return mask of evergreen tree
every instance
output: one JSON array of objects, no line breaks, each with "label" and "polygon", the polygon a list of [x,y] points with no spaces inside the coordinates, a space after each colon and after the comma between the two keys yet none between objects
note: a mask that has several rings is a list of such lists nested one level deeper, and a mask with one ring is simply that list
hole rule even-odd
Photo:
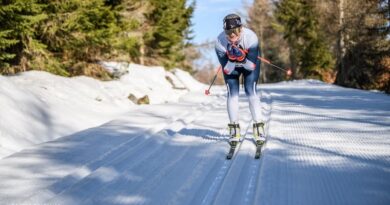
[{"label": "evergreen tree", "polygon": [[304,77],[315,77],[322,78],[322,74],[333,67],[333,60],[327,44],[323,35],[319,27],[314,8],[311,1],[307,0],[283,0],[277,4],[275,16],[280,24],[279,29],[284,33],[284,37],[288,42],[290,50],[290,60],[293,68],[295,68],[295,74],[300,74]]},{"label": "evergreen tree", "polygon": [[13,59],[16,55],[13,53],[8,53],[6,52],[7,48],[9,48],[14,45],[19,41],[15,39],[14,39],[8,34],[12,32],[12,30],[3,30],[1,31],[0,32],[0,73],[5,73],[10,72],[6,69],[9,68],[9,64],[8,62]]},{"label": "evergreen tree", "polygon": [[144,44],[142,38],[143,34],[147,29],[146,22],[145,24],[146,19],[144,16],[145,11],[148,7],[149,4],[145,1],[141,0],[115,0],[117,5],[113,7],[117,12],[118,20],[119,18],[118,25],[121,29],[114,39],[114,47],[116,48],[111,57],[118,60],[125,61],[130,61],[142,64],[144,64],[143,58],[143,54]]},{"label": "evergreen tree", "polygon": [[[24,71],[32,68],[35,63],[40,61],[40,57],[47,60],[48,54],[45,50],[45,45],[41,43],[35,34],[35,29],[46,16],[42,11],[43,5],[38,4],[36,0],[4,0],[0,2],[0,73],[12,73],[20,71]],[[15,66],[11,70],[9,66]]]},{"label": "evergreen tree", "polygon": [[56,54],[56,56],[70,75],[90,74],[93,76],[102,74],[105,75],[102,68],[96,63],[104,58],[108,58],[114,49],[114,42],[115,36],[122,30],[118,25],[118,15],[112,5],[102,0],[91,0],[89,1],[75,0],[64,1],[60,0],[44,0],[43,2],[47,5],[44,10],[46,14],[50,17],[40,25],[40,35],[43,41],[51,52]]},{"label": "evergreen tree", "polygon": [[[248,27],[252,29],[257,35],[260,41],[260,45],[261,55],[270,60],[276,64],[284,67],[288,62],[288,46],[286,42],[283,38],[283,34],[275,29],[273,25],[274,25],[276,20],[273,14],[274,10],[272,6],[268,0],[254,0],[252,7],[249,8],[248,13],[248,17],[247,21]],[[281,72],[272,68],[265,64],[263,64],[261,70],[261,79],[263,83],[270,82],[275,82],[283,80],[286,76]]]},{"label": "evergreen tree", "polygon": [[172,0],[168,1],[150,0],[150,10],[146,15],[147,23],[151,29],[145,33],[144,38],[145,44],[147,49],[145,54],[149,59],[148,64],[156,64],[163,63],[165,67],[170,68],[178,65],[179,63],[184,61],[185,57],[183,53],[186,43],[185,41],[191,39],[189,30],[191,25],[190,19],[194,9],[194,4],[187,7],[186,4],[186,0]]},{"label": "evergreen tree", "polygon": [[187,6],[185,0],[158,1],[154,0],[91,0],[87,1],[81,0],[0,0],[0,73],[13,73],[32,69],[39,70],[45,70],[59,75],[70,76],[84,74],[102,78],[107,75],[98,62],[106,59],[121,60],[144,63],[143,58],[148,57],[147,63],[160,65],[163,63],[166,67],[183,66],[190,68],[188,61],[190,55],[183,54],[191,49],[189,42],[191,38],[190,21],[195,4]]},{"label": "evergreen tree", "polygon": [[377,1],[375,0],[358,0],[356,1],[345,1],[347,8],[345,13],[344,32],[346,40],[346,53],[338,67],[338,72],[336,80],[336,84],[363,89],[376,89],[383,90],[390,94],[390,44],[389,37],[390,33],[389,2],[384,0]]}]

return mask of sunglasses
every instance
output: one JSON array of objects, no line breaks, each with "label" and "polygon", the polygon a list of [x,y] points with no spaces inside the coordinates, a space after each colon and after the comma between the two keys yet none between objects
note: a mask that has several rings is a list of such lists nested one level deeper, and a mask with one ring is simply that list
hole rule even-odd
[{"label": "sunglasses", "polygon": [[241,31],[241,28],[237,27],[239,28],[228,29],[230,30],[225,30],[225,34],[228,36],[231,36],[234,32],[235,35],[239,35]]}]

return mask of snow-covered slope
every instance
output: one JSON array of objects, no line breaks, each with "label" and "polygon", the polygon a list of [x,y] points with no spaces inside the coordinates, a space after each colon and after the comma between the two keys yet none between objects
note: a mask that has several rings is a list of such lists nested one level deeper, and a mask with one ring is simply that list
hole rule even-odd
[{"label": "snow-covered slope", "polygon": [[228,147],[226,132],[227,117],[225,87],[213,87],[212,96],[205,96],[200,93],[191,92],[182,96],[178,102],[156,105],[140,106],[105,124],[29,148],[0,160],[0,203],[7,204],[267,204],[276,205],[295,204],[299,205],[360,204],[390,204],[390,96],[383,94],[342,88],[317,81],[296,81],[261,86],[261,99],[268,140],[260,160],[254,160],[255,148],[251,139],[251,123],[248,105],[243,94],[240,102],[242,134],[245,138],[233,160],[224,160]]},{"label": "snow-covered slope", "polygon": [[138,98],[148,94],[151,104],[156,104],[168,102],[176,102],[180,96],[191,90],[202,90],[189,85],[180,85],[187,89],[174,89],[166,78],[167,74],[179,83],[188,79],[164,71],[163,67],[152,68],[134,64],[129,64],[128,73],[117,80],[106,82],[99,81],[88,77],[82,77],[66,78],[39,71],[32,71],[9,77],[0,76],[0,158],[21,150],[29,146],[58,138],[92,127],[97,126],[111,120],[124,113],[134,109],[134,104],[127,98],[131,93]]}]

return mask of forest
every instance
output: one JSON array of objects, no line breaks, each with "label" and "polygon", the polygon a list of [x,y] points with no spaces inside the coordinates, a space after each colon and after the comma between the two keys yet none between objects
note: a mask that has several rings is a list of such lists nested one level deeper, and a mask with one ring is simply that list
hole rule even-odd
[{"label": "forest", "polygon": [[[293,69],[293,78],[297,79],[308,78],[318,79],[343,86],[364,89],[376,89],[390,93],[390,13],[388,0],[335,0],[331,1],[311,0],[283,0],[277,1],[255,0],[248,12],[249,16],[248,24],[258,35],[262,42],[261,49],[264,56],[279,64]],[[286,77],[274,70],[266,69],[262,74],[262,82],[279,81]]]},{"label": "forest", "polygon": [[[163,65],[167,70],[177,67],[194,73],[199,72],[192,63],[201,57],[199,46],[192,43],[193,33],[191,19],[196,8],[196,1],[176,0],[159,1],[154,0],[17,0],[0,0],[0,74],[7,75],[30,70],[41,70],[63,76],[85,75],[107,80],[112,78],[98,62],[105,61],[122,61],[147,65]],[[390,13],[388,0],[335,0],[331,1],[309,0],[255,0],[248,6],[246,26],[255,31],[259,38],[262,56],[283,67],[292,68],[293,73],[291,77],[267,66],[262,65],[261,82],[266,83],[288,80],[312,78],[347,87],[370,90],[380,90],[390,94]]]}]

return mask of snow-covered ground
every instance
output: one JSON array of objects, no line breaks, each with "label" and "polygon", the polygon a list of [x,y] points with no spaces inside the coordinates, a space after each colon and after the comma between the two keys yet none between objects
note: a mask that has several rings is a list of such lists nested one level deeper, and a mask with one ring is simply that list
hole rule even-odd
[{"label": "snow-covered ground", "polygon": [[[191,90],[201,90],[205,86],[192,79],[188,73],[177,69],[171,72],[167,72],[161,67],[151,68],[134,64],[130,64],[125,68],[128,73],[117,80],[106,82],[99,81],[88,77],[82,77],[66,78],[39,71],[32,71],[23,73],[10,77],[0,76],[0,158],[21,150],[32,145],[48,141],[102,124],[126,113],[131,114],[136,107],[128,98],[131,93],[138,98],[148,95],[151,104],[158,104],[169,102],[177,102],[180,96]],[[175,89],[166,78],[167,76],[180,89]]]},{"label": "snow-covered ground", "polygon": [[[224,159],[228,149],[226,128],[227,120],[225,87],[213,87],[211,96],[204,96],[202,86],[192,89],[200,92],[187,92],[175,101],[144,106],[129,106],[120,100],[115,104],[108,95],[112,89],[106,90],[106,95],[99,95],[103,100],[95,103],[111,102],[101,107],[112,111],[103,111],[110,121],[51,141],[33,146],[0,160],[0,204],[265,204],[278,205],[295,204],[300,205],[325,204],[390,204],[390,97],[384,94],[343,88],[314,81],[306,80],[264,85],[260,85],[261,102],[268,140],[260,160],[254,160],[255,147],[251,139],[251,122],[248,104],[244,95],[240,96],[240,122],[245,139],[239,148],[237,155],[231,160]],[[23,94],[11,99],[6,110],[1,109],[1,115],[19,113],[28,113],[25,124],[36,123],[44,128],[46,115],[35,115],[26,108],[46,110],[48,104],[63,102],[59,96],[44,100],[34,94]],[[96,117],[88,113],[98,109],[92,104],[79,108],[78,101],[84,101],[85,94],[95,100],[94,90],[79,93],[76,89],[64,90],[68,87],[59,79],[54,81],[58,87],[46,89],[61,89],[68,100],[75,104],[75,109],[56,108],[58,114]],[[23,81],[28,73],[11,79],[2,77],[10,86]],[[72,121],[64,121],[68,127],[76,127],[82,118]],[[8,93],[1,83],[0,103]],[[31,93],[42,86],[30,83]],[[24,99],[20,107],[10,105]],[[14,127],[25,125],[16,121]],[[53,91],[50,95],[60,94]],[[32,73],[38,77],[41,73]],[[21,89],[13,92],[25,92]],[[128,81],[135,79],[128,76]]]}]

